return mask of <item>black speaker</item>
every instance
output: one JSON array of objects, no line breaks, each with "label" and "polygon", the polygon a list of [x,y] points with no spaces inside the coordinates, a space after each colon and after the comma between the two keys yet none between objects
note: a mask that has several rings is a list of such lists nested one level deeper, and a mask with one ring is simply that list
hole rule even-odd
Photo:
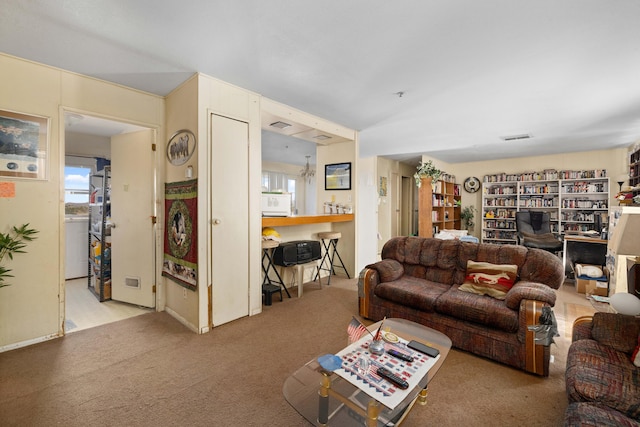
[{"label": "black speaker", "polygon": [[321,258],[321,247],[319,241],[311,240],[300,240],[298,241],[284,242],[274,249],[273,260],[274,264],[286,267],[309,262],[317,260]]}]

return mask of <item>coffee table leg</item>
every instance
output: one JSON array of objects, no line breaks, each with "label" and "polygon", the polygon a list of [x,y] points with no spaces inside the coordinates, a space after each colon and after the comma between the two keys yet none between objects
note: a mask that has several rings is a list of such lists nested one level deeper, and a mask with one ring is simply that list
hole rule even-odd
[{"label": "coffee table leg", "polygon": [[318,423],[322,426],[326,426],[328,422],[329,391],[331,384],[330,380],[329,375],[323,372],[320,386],[321,385],[319,392]]},{"label": "coffee table leg", "polygon": [[426,405],[427,401],[427,397],[428,393],[427,387],[425,387],[425,388],[421,390],[418,396],[418,401],[420,405]]},{"label": "coffee table leg", "polygon": [[380,403],[372,399],[369,401],[367,409],[367,427],[377,427],[378,423],[378,418],[380,410]]}]

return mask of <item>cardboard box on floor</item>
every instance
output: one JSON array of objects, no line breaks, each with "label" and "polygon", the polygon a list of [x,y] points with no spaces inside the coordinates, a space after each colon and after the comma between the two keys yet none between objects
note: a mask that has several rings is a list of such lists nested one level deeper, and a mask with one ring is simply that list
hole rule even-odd
[{"label": "cardboard box on floor", "polygon": [[[595,266],[601,268],[607,279],[606,281],[600,281],[593,279],[581,279],[580,276],[576,276],[576,292],[588,295],[608,296],[608,280],[609,276],[606,267],[602,266]],[[588,264],[581,264],[584,266],[590,265]]]}]

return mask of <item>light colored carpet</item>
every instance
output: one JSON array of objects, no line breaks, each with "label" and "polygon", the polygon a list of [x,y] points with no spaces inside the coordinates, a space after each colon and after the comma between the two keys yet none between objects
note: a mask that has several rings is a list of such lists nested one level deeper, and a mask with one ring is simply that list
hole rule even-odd
[{"label": "light colored carpet", "polygon": [[[311,359],[329,352],[336,352],[346,345],[346,325],[357,310],[356,280],[333,279],[330,287],[305,286],[304,297],[279,301],[277,297],[260,315],[244,318],[216,328],[208,334],[196,335],[165,313],[151,313],[70,334],[63,338],[0,354],[0,423],[4,426],[175,426],[251,426],[255,425],[300,426],[308,425],[283,398],[282,385],[287,376]],[[567,403],[564,391],[564,366],[570,337],[566,325],[577,312],[589,311],[589,306],[570,288],[561,291],[556,310],[561,335],[551,349],[555,358],[549,378],[541,378],[453,349],[429,388],[428,405],[416,407],[406,420],[405,426],[549,426],[560,425]]]}]

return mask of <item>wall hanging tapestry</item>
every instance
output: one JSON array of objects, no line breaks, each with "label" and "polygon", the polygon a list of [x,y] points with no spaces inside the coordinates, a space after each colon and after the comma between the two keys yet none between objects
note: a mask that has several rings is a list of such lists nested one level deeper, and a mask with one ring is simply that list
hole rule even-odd
[{"label": "wall hanging tapestry", "polygon": [[169,183],[165,184],[165,215],[164,258],[162,275],[193,291],[197,288],[197,180],[191,180],[182,182]]}]

